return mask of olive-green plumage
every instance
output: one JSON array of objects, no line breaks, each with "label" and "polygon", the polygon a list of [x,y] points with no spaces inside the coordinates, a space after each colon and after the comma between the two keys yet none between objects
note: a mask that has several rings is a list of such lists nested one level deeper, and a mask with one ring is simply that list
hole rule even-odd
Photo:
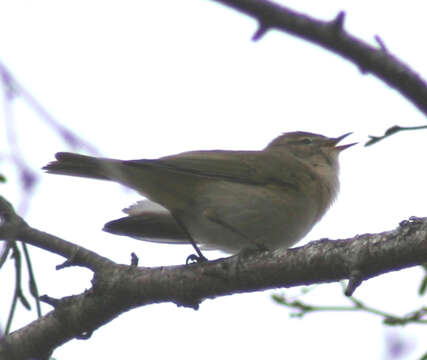
[{"label": "olive-green plumage", "polygon": [[132,188],[149,199],[126,210],[129,216],[105,224],[105,230],[116,234],[127,235],[145,240],[169,243],[188,243],[190,237],[204,248],[213,248],[232,253],[248,248],[269,248],[290,247],[307,234],[316,222],[322,217],[333,201],[338,191],[338,153],[354,144],[336,146],[348,134],[335,138],[304,132],[284,133],[276,138],[262,151],[225,151],[221,150],[188,152],[152,160],[135,160],[125,161],[93,157],[70,153],[56,153],[57,160],[43,168],[49,173],[76,176],[115,181]]}]

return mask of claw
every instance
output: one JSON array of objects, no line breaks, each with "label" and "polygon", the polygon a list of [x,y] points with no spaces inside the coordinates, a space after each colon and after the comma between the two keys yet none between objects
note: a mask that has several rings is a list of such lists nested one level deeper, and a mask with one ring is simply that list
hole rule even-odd
[{"label": "claw", "polygon": [[193,263],[200,263],[207,262],[208,260],[207,258],[202,255],[198,255],[192,254],[188,256],[186,260],[186,265]]}]

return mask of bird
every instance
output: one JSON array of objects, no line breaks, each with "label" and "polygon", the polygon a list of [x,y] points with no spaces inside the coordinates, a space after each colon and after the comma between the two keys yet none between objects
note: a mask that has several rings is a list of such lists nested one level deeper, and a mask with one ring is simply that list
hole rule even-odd
[{"label": "bird", "polygon": [[322,217],[332,204],[339,190],[339,156],[340,152],[358,143],[338,145],[349,133],[333,138],[309,132],[297,131],[284,133],[272,140],[262,151],[205,150],[201,151],[191,151],[156,159],[120,160],[96,157],[61,151],[55,155],[56,160],[42,168],[48,173],[114,181],[133,189],[146,198],[123,210],[128,216],[106,223],[103,229],[107,232],[153,242],[173,244],[192,244],[197,254],[192,259],[207,260],[201,250],[217,249],[231,255],[247,250],[272,250],[291,247],[304,237]]}]

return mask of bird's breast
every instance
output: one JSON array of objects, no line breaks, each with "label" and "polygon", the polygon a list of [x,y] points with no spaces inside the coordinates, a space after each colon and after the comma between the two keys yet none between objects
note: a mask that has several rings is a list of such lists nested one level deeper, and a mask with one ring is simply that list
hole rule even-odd
[{"label": "bird's breast", "polygon": [[263,248],[274,249],[280,247],[290,247],[307,234],[314,224],[317,212],[309,197],[294,188],[288,188],[276,185],[257,185],[237,183],[226,181],[216,181],[202,184],[196,191],[197,195],[192,206],[188,206],[182,214],[181,219],[195,240],[206,247],[219,249],[231,253],[235,253],[246,248]]}]

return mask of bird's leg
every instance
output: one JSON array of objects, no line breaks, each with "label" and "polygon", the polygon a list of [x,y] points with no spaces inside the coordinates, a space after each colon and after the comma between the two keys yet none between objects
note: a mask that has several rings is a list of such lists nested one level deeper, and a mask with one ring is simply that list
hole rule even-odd
[{"label": "bird's leg", "polygon": [[199,262],[205,262],[209,260],[204,256],[192,237],[191,236],[188,232],[188,236],[190,240],[190,242],[197,254],[198,255],[193,254],[189,255],[186,260],[186,264],[190,264],[189,263],[194,261]]},{"label": "bird's leg", "polygon": [[181,220],[177,216],[173,215],[175,219],[178,224],[186,234],[190,242],[197,254],[197,255],[193,254],[189,255],[186,260],[186,264],[188,264],[191,262],[205,262],[209,260],[204,256],[199,248],[191,235]]}]

